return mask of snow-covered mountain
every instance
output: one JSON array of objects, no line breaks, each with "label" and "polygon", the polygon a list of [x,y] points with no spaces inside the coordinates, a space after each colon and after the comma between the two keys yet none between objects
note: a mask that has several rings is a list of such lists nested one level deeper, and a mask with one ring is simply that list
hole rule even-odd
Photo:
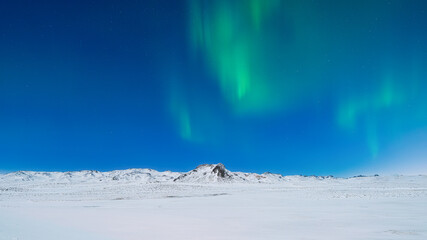
[{"label": "snow-covered mountain", "polygon": [[161,172],[151,169],[136,169],[116,170],[107,172],[103,172],[91,170],[64,172],[47,172],[21,171],[5,174],[0,174],[0,181],[27,182],[35,181],[54,182],[114,182],[127,181],[149,183],[175,182],[180,183],[275,183],[286,182],[294,180],[303,181],[329,179],[334,177],[329,176],[325,177],[311,176],[307,177],[299,176],[285,176],[268,172],[261,174],[254,173],[234,172],[228,171],[222,163],[217,164],[204,164],[186,173],[175,172],[167,171]]},{"label": "snow-covered mountain", "polygon": [[195,169],[185,173],[167,171],[161,172],[151,169],[137,169],[117,170],[105,172],[90,170],[63,172],[47,172],[25,171],[21,171],[5,174],[0,174],[0,181],[36,181],[59,182],[75,182],[130,181],[151,183],[160,182],[200,183],[260,183],[275,183],[287,180],[283,175],[268,173],[260,174],[252,173],[232,172],[226,169],[224,165],[220,163],[218,164],[204,164],[199,166]]},{"label": "snow-covered mountain", "polygon": [[174,182],[201,183],[213,183],[217,182],[222,183],[277,183],[303,179],[308,180],[317,180],[330,179],[334,177],[330,176],[325,177],[321,176],[307,176],[309,177],[301,176],[284,176],[280,174],[275,174],[268,172],[261,174],[254,173],[236,172],[232,172],[226,169],[223,164],[219,163],[220,164],[204,164],[197,167],[197,168],[186,173],[181,174],[180,176],[174,179]]},{"label": "snow-covered mountain", "polygon": [[174,182],[198,182],[196,183],[204,182],[229,182],[234,180],[232,173],[226,169],[224,165],[220,163],[221,164],[206,164],[198,166],[197,168],[187,173],[185,173],[174,179]]},{"label": "snow-covered mountain", "polygon": [[163,182],[172,181],[181,175],[181,173],[171,172],[170,171],[160,172],[150,169],[129,169],[125,170],[116,170],[108,172],[101,172],[92,170],[88,170],[67,172],[46,172],[24,171],[20,171],[2,175],[0,175],[0,181],[37,181],[60,182],[89,182],[112,181],[135,181],[151,183],[152,182]]}]

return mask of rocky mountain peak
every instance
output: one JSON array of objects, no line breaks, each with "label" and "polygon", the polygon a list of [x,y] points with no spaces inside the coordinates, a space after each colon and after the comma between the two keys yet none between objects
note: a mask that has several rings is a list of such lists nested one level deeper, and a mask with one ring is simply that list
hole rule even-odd
[{"label": "rocky mountain peak", "polygon": [[227,172],[227,171],[224,165],[220,163],[218,164],[213,168],[212,172],[217,175],[217,176],[222,178],[231,177]]},{"label": "rocky mountain peak", "polygon": [[200,165],[195,169],[187,173],[185,173],[180,176],[173,181],[178,182],[222,182],[233,179],[232,178],[232,174],[227,170],[223,164],[219,163],[220,164],[206,164]]}]

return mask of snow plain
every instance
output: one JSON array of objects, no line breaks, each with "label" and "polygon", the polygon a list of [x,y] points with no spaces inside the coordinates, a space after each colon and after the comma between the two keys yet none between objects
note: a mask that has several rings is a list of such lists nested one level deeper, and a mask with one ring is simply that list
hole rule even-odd
[{"label": "snow plain", "polygon": [[[89,240],[197,239],[244,240],[261,239],[317,239],[382,239],[427,240],[427,176],[387,176],[344,178],[264,175],[225,172],[225,174],[213,172],[214,164],[185,174],[141,169],[135,169],[104,173],[89,171],[57,173],[18,172],[0,176],[0,240]],[[233,180],[230,176],[240,176]],[[228,176],[229,180],[221,181]]]}]

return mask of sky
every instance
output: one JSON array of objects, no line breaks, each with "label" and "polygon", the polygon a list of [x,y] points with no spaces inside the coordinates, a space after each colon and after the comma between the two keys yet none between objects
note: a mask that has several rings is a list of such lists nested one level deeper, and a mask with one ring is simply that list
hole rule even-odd
[{"label": "sky", "polygon": [[58,171],[94,169],[103,171],[128,168],[152,168],[160,170],[187,171],[203,163],[223,163],[232,171],[270,172],[310,175],[343,175],[370,173],[427,173],[427,2],[422,0],[363,0],[351,1],[329,0],[318,1],[284,0],[194,0],[54,1],[5,0],[0,3],[0,171],[33,170]]}]

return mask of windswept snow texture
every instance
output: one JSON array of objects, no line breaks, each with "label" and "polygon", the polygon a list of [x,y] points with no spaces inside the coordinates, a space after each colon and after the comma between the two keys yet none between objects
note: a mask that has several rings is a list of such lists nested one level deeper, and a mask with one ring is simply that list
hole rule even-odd
[{"label": "windswept snow texture", "polygon": [[18,172],[0,175],[0,240],[107,240],[182,239],[189,240],[218,239],[222,240],[285,239],[328,239],[423,240],[427,239],[427,176],[379,176],[347,178],[289,176],[267,173],[262,174],[229,172],[222,164],[202,165],[187,173],[161,172],[149,169],[133,169],[108,172],[89,171],[69,172]]}]

